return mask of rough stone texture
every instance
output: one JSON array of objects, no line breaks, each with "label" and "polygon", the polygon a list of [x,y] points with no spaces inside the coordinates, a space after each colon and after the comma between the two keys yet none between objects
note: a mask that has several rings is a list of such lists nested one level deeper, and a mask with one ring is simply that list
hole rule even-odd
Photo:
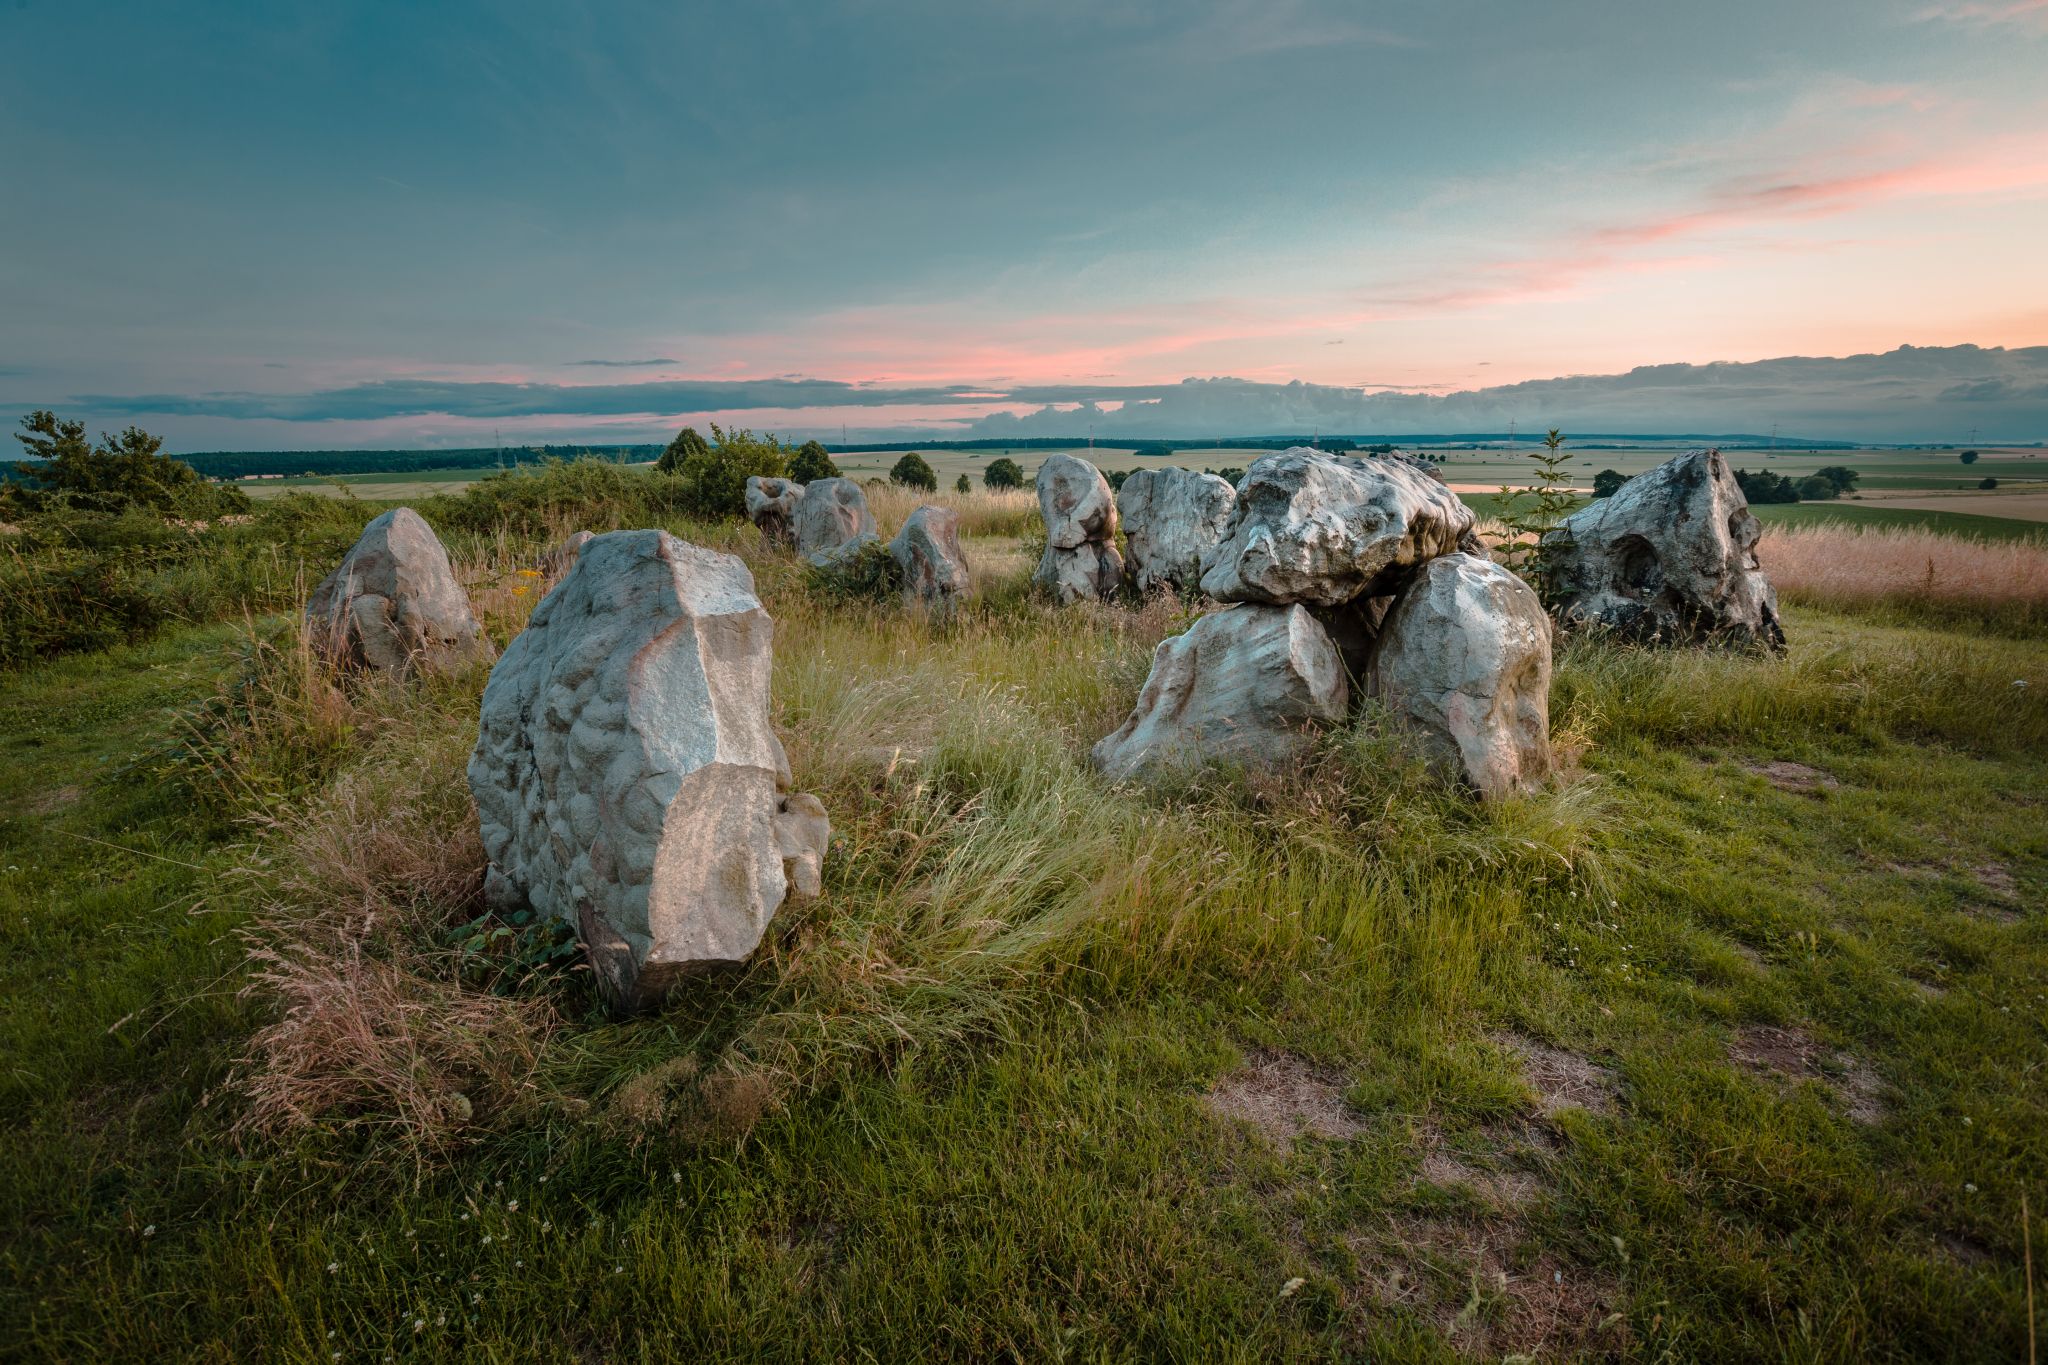
[{"label": "rough stone texture", "polygon": [[1309,607],[1311,613],[1329,634],[1350,679],[1356,685],[1362,685],[1368,676],[1384,620],[1396,600],[1393,596],[1360,597],[1338,607]]},{"label": "rough stone texture", "polygon": [[1182,635],[1165,640],[1156,649],[1151,671],[1128,721],[1093,747],[1093,760],[1111,779],[1124,780],[1216,760],[1260,767],[1282,767],[1298,759],[1310,742],[1308,728],[1342,720],[1349,694],[1342,663],[1328,635],[1305,608],[1244,605],[1209,613]]},{"label": "rough stone texture", "polygon": [[1220,477],[1174,467],[1136,471],[1128,475],[1115,497],[1129,552],[1125,569],[1141,594],[1165,588],[1183,590],[1197,587],[1202,557],[1222,539],[1236,497],[1234,486]]},{"label": "rough stone texture", "polygon": [[806,495],[806,485],[789,479],[776,477],[748,476],[745,486],[745,505],[748,516],[761,531],[765,540],[773,544],[790,544],[794,539],[792,522],[798,505]]},{"label": "rough stone texture", "polygon": [[935,606],[948,606],[971,590],[971,576],[958,539],[958,514],[954,510],[926,505],[914,510],[889,545],[890,553],[902,575],[905,602],[920,600]]},{"label": "rough stone texture", "polygon": [[1036,490],[1047,532],[1047,546],[1032,580],[1061,603],[1113,597],[1123,582],[1123,560],[1115,544],[1119,525],[1116,505],[1107,481],[1091,463],[1063,453],[1052,455],[1040,465],[1036,478]]},{"label": "rough stone texture", "polygon": [[830,827],[815,797],[791,793],[788,761],[768,719],[773,626],[740,559],[684,543],[663,531],[638,529],[599,536],[586,546],[575,569],[546,596],[493,671],[484,694],[479,737],[467,770],[489,863],[486,896],[500,911],[525,905],[575,924],[608,997],[622,1010],[652,1006],[694,971],[747,958],[787,894],[814,895]]},{"label": "rough stone texture", "polygon": [[1761,570],[1756,551],[1761,529],[1719,450],[1694,450],[1627,481],[1619,491],[1574,513],[1543,540],[1554,574],[1556,612],[1566,626],[1601,625],[1634,640],[1673,643],[1712,640],[1780,647],[1785,643],[1774,591]]},{"label": "rough stone texture", "polygon": [[307,607],[307,625],[313,646],[332,661],[393,671],[415,665],[435,670],[490,656],[493,648],[482,633],[446,553],[430,526],[413,509],[400,507],[373,519],[336,569],[315,588]]},{"label": "rough stone texture", "polygon": [[1334,607],[1364,596],[1381,596],[1397,591],[1424,561],[1456,551],[1475,525],[1472,513],[1441,481],[1401,460],[1332,456],[1305,446],[1257,459],[1242,480],[1224,537],[1203,561],[1202,590],[1217,600]]},{"label": "rough stone texture", "polygon": [[1487,559],[1460,553],[1431,559],[1408,585],[1386,617],[1373,658],[1369,687],[1400,723],[1416,732],[1433,759],[1490,801],[1538,787],[1554,769],[1547,722],[1551,666],[1551,624],[1536,594],[1518,576]]},{"label": "rough stone texture", "polygon": [[877,528],[860,484],[845,478],[828,478],[805,485],[802,498],[797,501],[789,519],[796,549],[815,563],[825,564],[838,551],[864,537],[875,537]]},{"label": "rough stone texture", "polygon": [[566,572],[573,567],[584,546],[594,538],[594,534],[586,530],[579,530],[568,537],[545,556],[544,565],[550,572],[558,575]]}]

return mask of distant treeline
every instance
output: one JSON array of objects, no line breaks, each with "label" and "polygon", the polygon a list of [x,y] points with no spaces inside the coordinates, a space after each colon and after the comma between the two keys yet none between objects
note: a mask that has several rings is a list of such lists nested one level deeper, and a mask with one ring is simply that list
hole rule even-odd
[{"label": "distant treeline", "polygon": [[201,452],[178,456],[201,474],[213,479],[236,479],[258,475],[281,476],[401,473],[543,463],[547,460],[592,457],[620,463],[646,462],[658,458],[664,447],[659,444],[609,445],[578,444],[421,450],[413,449],[258,452]]},{"label": "distant treeline", "polygon": [[[1526,448],[1540,444],[1528,431],[1514,437],[1504,432],[1319,435],[1306,434],[1174,439],[1119,437],[1094,437],[1092,443],[1096,448],[1124,450],[1245,449],[1275,450],[1314,444],[1325,450],[1340,451],[1419,445],[1432,446],[1506,442],[1513,438]],[[980,439],[952,441],[903,441],[831,446],[833,453],[856,454],[912,449],[957,452],[1073,449],[1090,443],[1089,438],[1072,436],[1052,438]],[[1576,449],[1630,448],[1648,442],[1727,447],[1773,445],[1771,437],[1751,435],[1601,433],[1585,438],[1571,438],[1567,444]],[[1827,450],[1863,448],[1856,443],[1779,437],[1773,447],[1780,450]]]}]

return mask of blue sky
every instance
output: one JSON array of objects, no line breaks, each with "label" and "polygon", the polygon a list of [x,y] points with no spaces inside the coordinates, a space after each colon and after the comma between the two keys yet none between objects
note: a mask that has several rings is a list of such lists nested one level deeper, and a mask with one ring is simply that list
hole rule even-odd
[{"label": "blue sky", "polygon": [[[125,4],[0,0],[0,166],[0,399],[169,432],[176,446],[331,446],[647,436],[711,416],[794,432],[960,423],[1200,376],[1436,395],[1649,365],[1885,352],[1899,345],[2037,347],[2048,332],[2048,0],[1725,0],[1715,5],[1606,2],[844,4]],[[2029,436],[2048,405],[2022,403],[1991,418]],[[1773,415],[1731,406],[1727,429],[1756,429]]]}]

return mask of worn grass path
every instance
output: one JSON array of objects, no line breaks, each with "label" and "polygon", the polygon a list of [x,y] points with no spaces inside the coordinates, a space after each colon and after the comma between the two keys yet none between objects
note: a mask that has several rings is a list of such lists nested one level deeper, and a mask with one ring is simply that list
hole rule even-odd
[{"label": "worn grass path", "polygon": [[[2026,1351],[2018,1197],[2031,1189],[2037,1259],[2048,1231],[2048,759],[2035,717],[1992,686],[2048,688],[2048,646],[1791,612],[1795,661],[1750,697],[1743,665],[1575,653],[1560,668],[1558,710],[1607,800],[1605,904],[1581,878],[1432,886],[1409,917],[1317,959],[1150,972],[1068,972],[967,1045],[910,1053],[791,1100],[740,1136],[602,1122],[566,1103],[489,1137],[448,1164],[416,1169],[365,1132],[239,1147],[225,1139],[217,1089],[260,1009],[240,999],[238,835],[157,780],[149,752],[230,663],[230,631],[191,632],[6,678],[0,724],[0,1358],[48,1360],[1137,1359],[1452,1359],[1524,1354],[1682,1360],[2016,1360]],[[583,1021],[569,1046],[594,1109],[679,1026]],[[1242,914],[1286,917],[1305,888],[1277,880],[1245,897]],[[1928,689],[1976,687],[1913,707],[1882,691],[1919,677]],[[1019,638],[1012,667],[1027,675],[1044,641]],[[1179,887],[1132,892],[1169,907]],[[1858,673],[1858,657],[1908,661]]]}]

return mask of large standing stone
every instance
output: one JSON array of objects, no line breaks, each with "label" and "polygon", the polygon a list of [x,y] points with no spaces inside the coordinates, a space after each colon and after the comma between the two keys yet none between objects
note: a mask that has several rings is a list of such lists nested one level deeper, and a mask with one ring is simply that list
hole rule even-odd
[{"label": "large standing stone", "polygon": [[797,506],[806,494],[806,485],[790,479],[755,475],[747,478],[745,486],[745,505],[748,516],[771,544],[790,544],[794,538],[792,523]]},{"label": "large standing stone", "polygon": [[1403,460],[1337,457],[1303,446],[1257,459],[1241,482],[1224,537],[1204,559],[1201,590],[1217,600],[1334,607],[1358,598],[1394,593],[1428,559],[1458,550],[1475,523],[1471,512],[1442,482]]},{"label": "large standing stone", "polygon": [[1781,647],[1785,643],[1775,593],[1758,564],[1757,545],[1762,530],[1719,450],[1695,450],[1628,480],[1612,497],[1596,500],[1567,519],[1542,541],[1560,621],[1569,626],[1601,625],[1633,640],[1672,643],[1713,640]]},{"label": "large standing stone", "polygon": [[847,478],[827,478],[806,485],[789,518],[797,551],[820,565],[830,563],[862,539],[876,539],[876,524],[859,483]]},{"label": "large standing stone", "polygon": [[1349,694],[1343,666],[1327,634],[1305,608],[1244,605],[1205,614],[1185,634],[1162,641],[1130,718],[1092,749],[1093,760],[1111,779],[1122,780],[1217,761],[1274,769],[1298,760],[1310,742],[1309,728],[1342,720]]},{"label": "large standing stone", "polygon": [[1548,736],[1548,699],[1552,665],[1550,621],[1535,593],[1516,575],[1486,558],[1459,553],[1430,560],[1410,582],[1381,625],[1368,686],[1398,721],[1418,733],[1431,758],[1490,800],[1536,788],[1554,767]]},{"label": "large standing stone", "polygon": [[971,589],[971,576],[958,539],[958,512],[928,504],[914,510],[889,545],[890,553],[902,576],[902,590],[906,601],[920,600],[935,606],[949,606]]},{"label": "large standing stone", "polygon": [[694,971],[747,958],[787,894],[815,895],[830,825],[815,797],[791,793],[788,760],[768,718],[773,626],[740,559],[684,543],[664,531],[636,530],[603,535],[586,545],[575,568],[546,596],[493,671],[483,696],[480,734],[467,770],[490,868],[485,892],[500,911],[525,904],[576,926],[606,993],[620,1009],[649,1007]]},{"label": "large standing stone", "polygon": [[1236,497],[1234,486],[1220,477],[1174,467],[1136,471],[1128,475],[1116,496],[1118,513],[1127,538],[1128,554],[1126,570],[1142,594],[1166,587],[1184,591],[1198,585],[1202,557],[1222,539]]},{"label": "large standing stone", "polygon": [[372,520],[337,568],[316,587],[307,606],[308,627],[313,646],[333,662],[389,670],[418,666],[435,670],[490,656],[492,651],[453,572],[445,549],[425,520],[410,508],[399,507]]},{"label": "large standing stone", "polygon": [[1109,599],[1121,588],[1124,564],[1115,544],[1118,531],[1117,508],[1108,483],[1091,463],[1061,452],[1048,457],[1037,470],[1036,489],[1047,532],[1047,546],[1032,580],[1063,604],[1085,599]]}]

